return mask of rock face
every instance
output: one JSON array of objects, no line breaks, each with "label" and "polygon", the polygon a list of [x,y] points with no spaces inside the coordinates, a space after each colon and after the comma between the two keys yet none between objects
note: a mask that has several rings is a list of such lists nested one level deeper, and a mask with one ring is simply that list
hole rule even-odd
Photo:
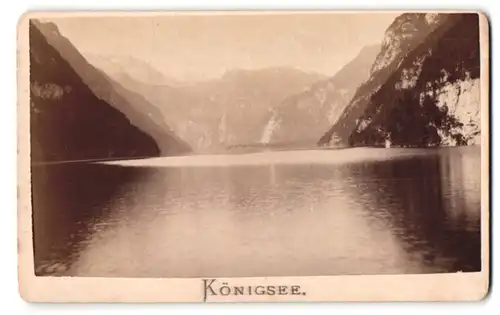
[{"label": "rock face", "polygon": [[380,51],[380,45],[371,45],[363,48],[359,54],[352,61],[347,64],[333,77],[317,82],[301,93],[289,97],[279,106],[274,109],[262,134],[261,143],[306,144],[315,144],[317,140],[332,124],[336,122],[356,91],[357,87],[369,77],[371,67],[377,55]]},{"label": "rock face", "polygon": [[381,51],[372,66],[369,80],[361,85],[337,122],[319,140],[318,145],[324,145],[334,142],[348,143],[352,145],[381,145],[387,141],[393,145],[404,146],[465,145],[478,143],[480,132],[479,80],[480,72],[479,37],[479,19],[477,14],[403,14],[397,18],[386,31]]},{"label": "rock face", "polygon": [[52,161],[153,156],[184,153],[190,150],[189,146],[171,132],[156,109],[139,95],[127,90],[91,66],[68,40],[60,35],[55,25],[31,20],[30,25],[30,62],[32,161]]}]

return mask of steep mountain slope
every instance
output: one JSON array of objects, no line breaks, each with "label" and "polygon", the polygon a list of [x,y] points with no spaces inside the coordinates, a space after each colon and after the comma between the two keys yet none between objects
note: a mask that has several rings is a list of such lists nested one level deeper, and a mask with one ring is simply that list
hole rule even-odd
[{"label": "steep mountain slope", "polygon": [[329,126],[336,122],[342,112],[353,96],[358,86],[368,78],[370,69],[380,49],[380,45],[371,45],[363,48],[357,56],[332,77],[314,84],[301,93],[289,97],[279,106],[274,109],[261,138],[262,143],[293,143],[314,144]]},{"label": "steep mountain slope", "polygon": [[104,101],[97,98],[72,68],[46,40],[37,27],[30,23],[29,35],[30,40],[31,130],[31,157],[33,162],[39,162],[120,157],[157,156],[161,153],[154,139],[130,123],[124,115]]},{"label": "steep mountain slope", "polygon": [[338,141],[356,145],[379,145],[388,140],[395,145],[409,146],[462,145],[478,143],[480,131],[479,77],[479,22],[477,14],[403,14],[396,19],[386,32],[382,49],[372,68],[370,79],[358,89],[355,96],[338,121],[319,141],[320,146]]},{"label": "steep mountain slope", "polygon": [[315,73],[310,73],[290,68],[268,68],[260,70],[231,70],[218,79],[181,86],[156,85],[139,82],[124,72],[120,76],[120,83],[141,95],[160,109],[166,119],[167,124],[172,126],[173,131],[198,151],[215,151],[234,145],[259,142],[264,128],[270,116],[269,109],[281,103],[285,98],[291,94],[300,92],[313,83],[325,77]]},{"label": "steep mountain slope", "polygon": [[[73,72],[70,76],[78,77],[82,84],[89,88],[91,94],[98,99],[124,114],[131,124],[153,138],[159,149],[162,155],[178,154],[190,151],[190,147],[182,140],[173,133],[165,122],[160,111],[146,100],[140,95],[129,90],[107,77],[100,71],[91,66],[85,59],[67,39],[60,35],[56,26],[51,23],[41,23],[38,21],[33,21],[33,28],[37,30],[54,52],[52,53],[58,56],[62,63]],[[107,124],[106,128],[101,128],[104,135],[108,129],[111,134],[115,127],[103,119],[101,124]],[[63,76],[58,79],[64,84],[65,77]],[[79,117],[74,117],[71,119],[76,121]],[[87,106],[79,101],[80,106]]]}]

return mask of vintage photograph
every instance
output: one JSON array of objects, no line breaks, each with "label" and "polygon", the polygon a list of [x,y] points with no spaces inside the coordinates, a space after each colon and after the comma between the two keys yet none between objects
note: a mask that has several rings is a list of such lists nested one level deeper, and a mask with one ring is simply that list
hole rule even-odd
[{"label": "vintage photograph", "polygon": [[482,206],[485,133],[484,122],[488,117],[480,62],[488,55],[480,46],[480,17],[479,13],[361,12],[239,14],[230,12],[214,14],[89,15],[33,16],[26,24],[29,41],[29,75],[25,78],[29,91],[29,114],[29,164],[33,271],[36,277],[178,278],[348,276],[357,275],[401,275],[481,272],[485,263],[482,244],[485,210]]}]

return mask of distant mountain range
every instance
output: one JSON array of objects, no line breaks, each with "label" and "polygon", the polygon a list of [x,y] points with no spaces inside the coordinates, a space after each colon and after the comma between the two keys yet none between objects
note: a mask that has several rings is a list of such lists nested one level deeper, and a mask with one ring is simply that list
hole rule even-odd
[{"label": "distant mountain range", "polygon": [[[319,80],[323,80],[325,76],[315,73],[306,72],[291,68],[278,67],[259,70],[251,70],[235,69],[227,72],[218,79],[190,84],[167,85],[149,84],[124,72],[112,72],[108,67],[107,74],[117,80],[122,85],[141,95],[158,108],[166,118],[166,122],[173,130],[178,135],[197,151],[211,151],[222,150],[232,145],[260,142],[264,128],[274,107],[279,105],[292,93],[300,93]],[[148,68],[144,67],[142,73],[146,73]],[[119,67],[114,70],[120,71]]]},{"label": "distant mountain range", "polygon": [[85,54],[85,59],[94,66],[109,75],[110,77],[119,82],[132,78],[135,82],[139,82],[143,84],[154,85],[165,85],[175,87],[184,85],[185,83],[174,78],[168,77],[163,73],[157,70],[147,62],[132,56],[109,56],[90,54]]}]

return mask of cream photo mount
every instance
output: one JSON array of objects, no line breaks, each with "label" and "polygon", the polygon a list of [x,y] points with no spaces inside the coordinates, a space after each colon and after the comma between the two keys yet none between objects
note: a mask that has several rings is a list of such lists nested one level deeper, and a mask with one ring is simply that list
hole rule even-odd
[{"label": "cream photo mount", "polygon": [[[289,277],[171,278],[143,278],[36,276],[34,264],[30,167],[30,129],[29,42],[28,29],[30,19],[45,19],[65,17],[113,17],[160,16],[192,14],[197,15],[243,15],[344,14],[369,13],[369,11],[339,11],[197,12],[29,12],[21,17],[18,27],[18,266],[20,294],[25,301],[36,302],[242,302],[264,302],[339,301],[344,302],[359,301],[479,301],[487,296],[490,283],[490,136],[489,132],[490,98],[490,86],[489,23],[485,13],[460,11],[454,13],[478,13],[480,23],[480,51],[481,75],[480,79],[481,125],[481,217],[481,271],[434,274],[352,275]],[[427,13],[451,13],[455,11],[419,11]],[[283,261],[283,264],[293,264],[293,261]]]}]

